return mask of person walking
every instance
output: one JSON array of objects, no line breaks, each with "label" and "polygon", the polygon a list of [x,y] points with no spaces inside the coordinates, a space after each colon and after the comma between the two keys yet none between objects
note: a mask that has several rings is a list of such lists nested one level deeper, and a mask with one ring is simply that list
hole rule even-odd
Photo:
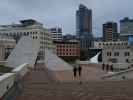
[{"label": "person walking", "polygon": [[108,73],[109,69],[109,64],[107,64],[106,66],[106,70]]},{"label": "person walking", "polygon": [[79,64],[78,69],[78,74],[80,79],[78,80],[80,80],[79,83],[82,84],[82,78],[81,80],[82,72],[82,68]]},{"label": "person walking", "polygon": [[113,73],[114,70],[113,65],[111,65],[111,70]]},{"label": "person walking", "polygon": [[76,78],[77,74],[77,67],[75,67],[74,66],[73,71],[74,78]]},{"label": "person walking", "polygon": [[105,68],[105,64],[103,62],[102,67],[103,72]]},{"label": "person walking", "polygon": [[79,64],[78,68],[78,72],[80,78],[82,75],[82,68]]}]

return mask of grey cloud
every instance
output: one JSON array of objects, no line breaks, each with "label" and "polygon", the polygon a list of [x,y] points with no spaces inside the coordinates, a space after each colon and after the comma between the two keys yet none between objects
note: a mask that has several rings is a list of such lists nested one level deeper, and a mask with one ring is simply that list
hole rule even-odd
[{"label": "grey cloud", "polygon": [[102,24],[107,21],[115,21],[119,22],[120,19],[126,16],[133,17],[133,12],[132,14],[133,5],[132,7],[133,1],[131,0],[1,0],[0,3],[0,24],[5,24],[9,23],[16,22],[21,19],[32,18],[39,20],[41,22],[43,22],[45,27],[51,27],[58,26],[63,27],[64,33],[75,33],[75,14],[79,4],[82,3],[86,5],[89,8],[93,10],[93,30],[94,34],[100,36],[102,33]]}]

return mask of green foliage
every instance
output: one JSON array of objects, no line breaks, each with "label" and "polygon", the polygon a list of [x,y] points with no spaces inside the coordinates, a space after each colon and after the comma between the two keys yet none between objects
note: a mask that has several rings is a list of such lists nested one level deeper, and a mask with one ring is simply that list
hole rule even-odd
[{"label": "green foliage", "polygon": [[69,56],[64,56],[66,57],[61,57],[63,60],[69,63],[74,63],[78,58],[79,60],[79,57]]},{"label": "green foliage", "polygon": [[80,60],[86,60],[88,58],[87,51],[81,50],[80,51]]},{"label": "green foliage", "polygon": [[0,73],[7,73],[11,71],[13,69],[8,67],[7,66],[1,65],[0,65]]}]

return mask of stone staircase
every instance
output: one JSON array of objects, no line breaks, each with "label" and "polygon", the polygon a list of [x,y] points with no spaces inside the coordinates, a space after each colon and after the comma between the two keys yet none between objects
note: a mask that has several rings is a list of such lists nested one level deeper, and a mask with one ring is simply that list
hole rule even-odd
[{"label": "stone staircase", "polygon": [[24,81],[24,90],[23,94],[22,94],[15,99],[17,100],[133,100],[133,90],[132,83],[133,85],[133,80],[121,81],[93,81],[80,83],[78,82],[55,82],[53,78],[46,68],[45,67],[41,65],[41,66],[38,67],[38,66],[33,69],[32,70],[32,71],[25,76]]},{"label": "stone staircase", "polygon": [[24,82],[25,84],[32,83],[30,84],[34,83],[47,82],[47,83],[52,81],[52,83],[54,79],[51,72],[49,71],[48,70],[45,66],[44,64],[38,64],[38,65],[31,69],[29,73],[24,77]]}]

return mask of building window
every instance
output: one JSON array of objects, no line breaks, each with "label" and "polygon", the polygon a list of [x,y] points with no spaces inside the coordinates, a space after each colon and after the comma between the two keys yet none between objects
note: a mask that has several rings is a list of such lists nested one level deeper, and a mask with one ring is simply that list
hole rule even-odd
[{"label": "building window", "polygon": [[126,60],[127,64],[129,61],[127,58]]},{"label": "building window", "polygon": [[115,56],[119,56],[119,52],[115,52],[114,55]]},{"label": "building window", "polygon": [[25,31],[24,34],[25,37],[27,35]]},{"label": "building window", "polygon": [[113,63],[117,63],[118,62],[116,58],[112,58],[108,60]]},{"label": "building window", "polygon": [[27,35],[29,35],[29,32],[27,32]]},{"label": "building window", "polygon": [[125,52],[125,56],[130,56],[130,53],[129,52]]},{"label": "building window", "polygon": [[111,56],[111,52],[107,52],[107,56]]}]

